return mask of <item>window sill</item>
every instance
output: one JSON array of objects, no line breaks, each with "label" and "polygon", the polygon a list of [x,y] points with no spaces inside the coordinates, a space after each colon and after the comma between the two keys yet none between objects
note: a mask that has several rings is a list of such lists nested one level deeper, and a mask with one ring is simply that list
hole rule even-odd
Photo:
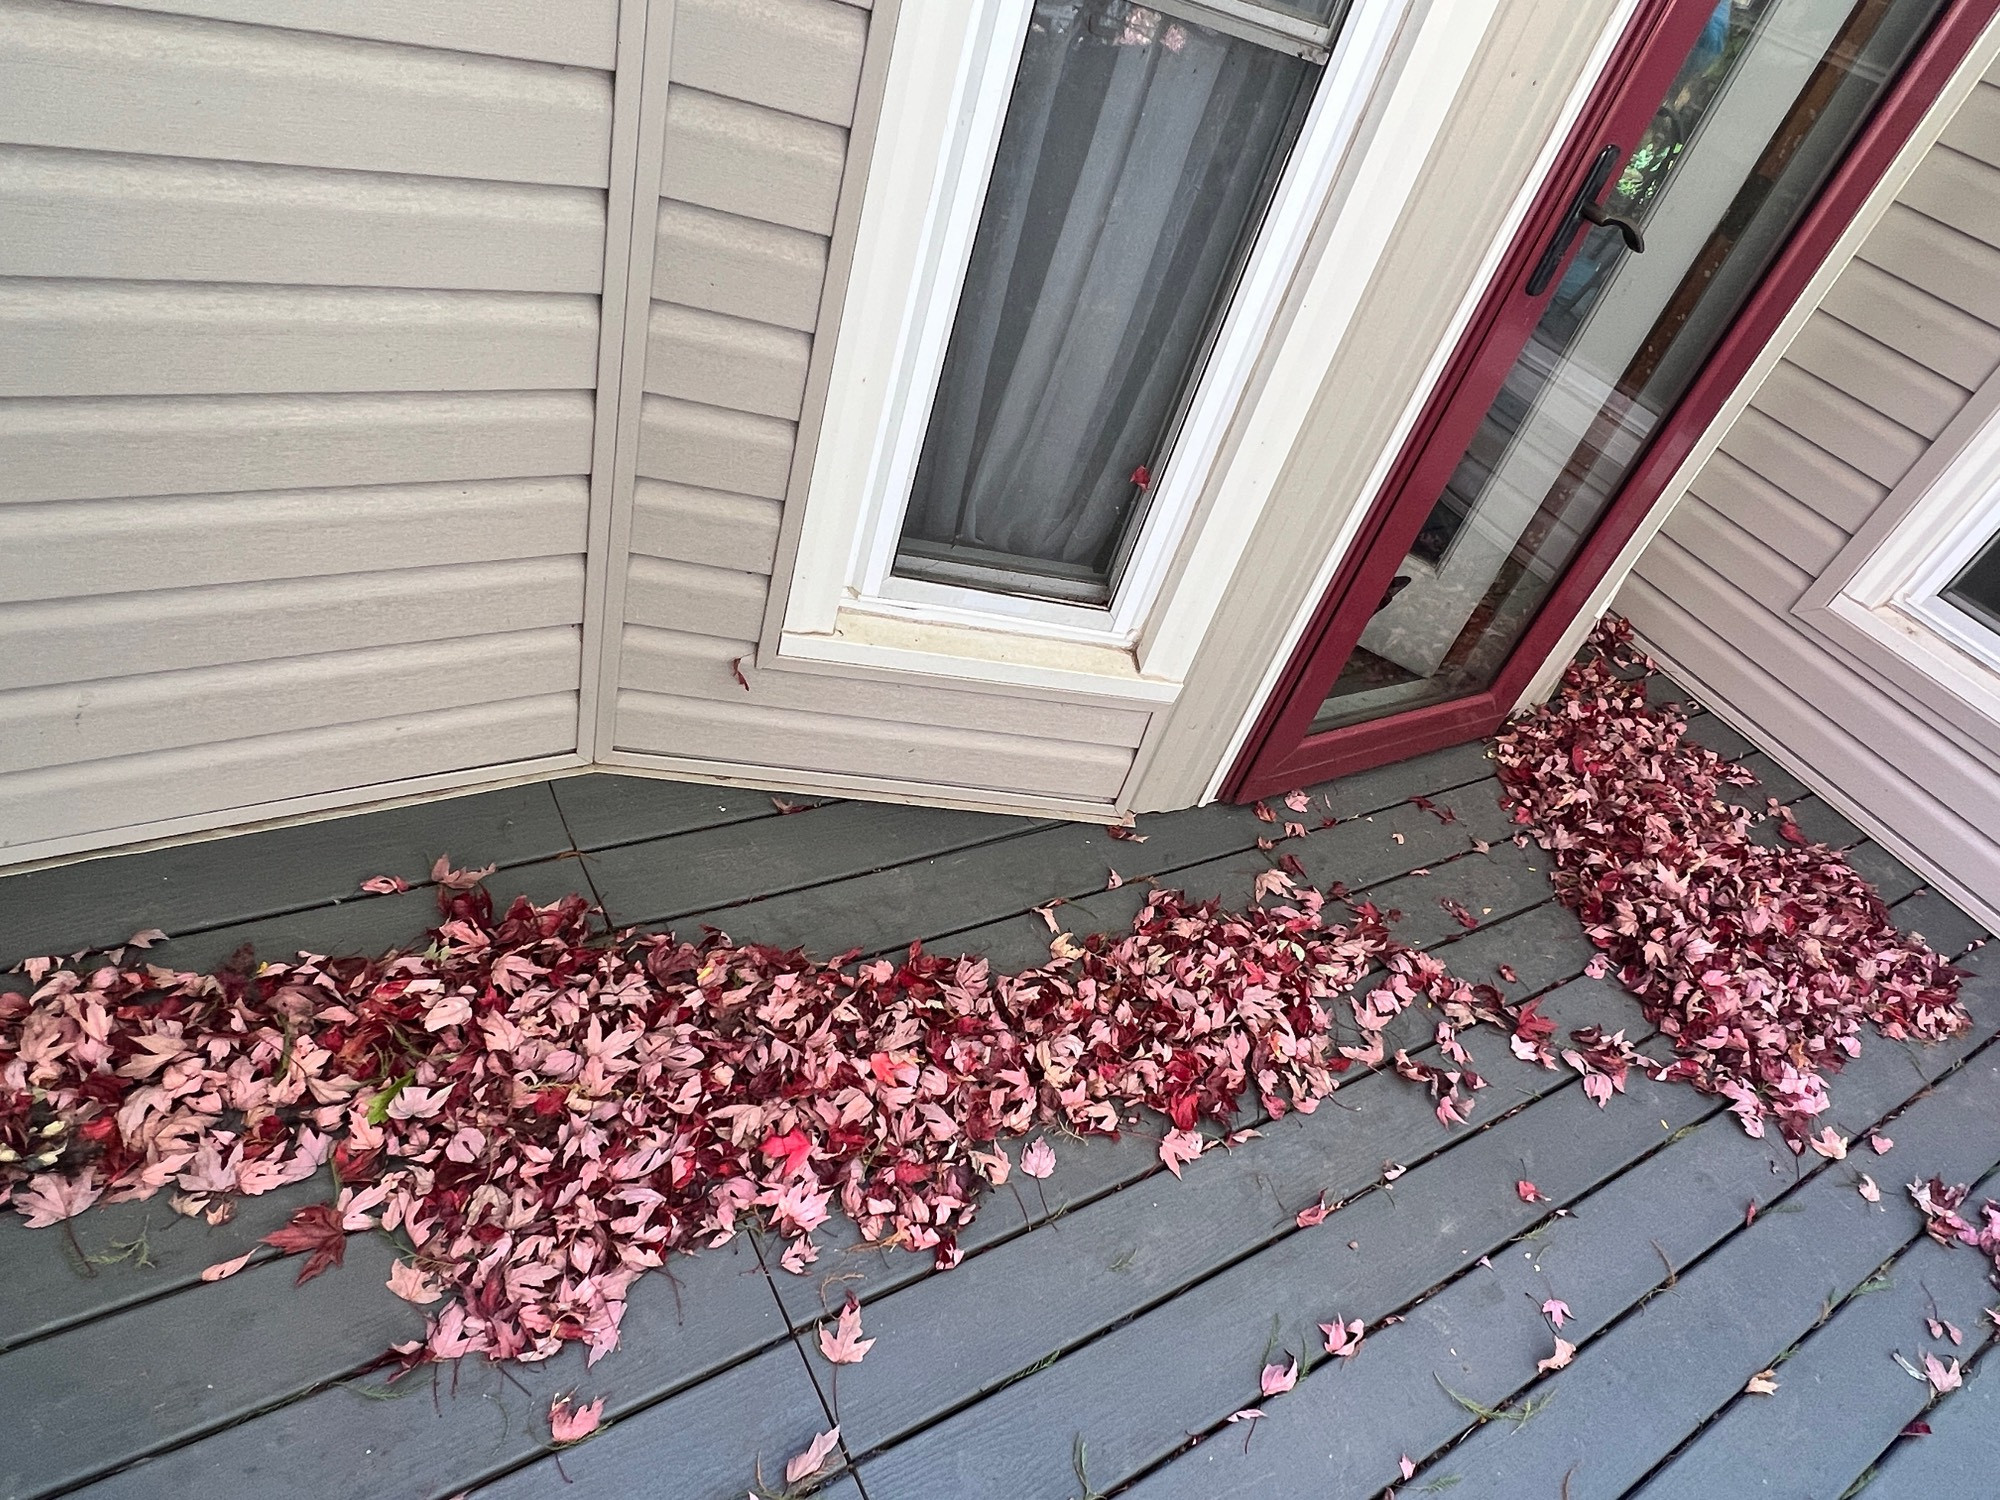
[{"label": "window sill", "polygon": [[902,618],[844,606],[837,612],[831,633],[783,631],[771,666],[818,664],[875,670],[1000,690],[1021,690],[1123,704],[1166,704],[1178,697],[1180,682],[1144,675],[1132,649],[958,624]]}]

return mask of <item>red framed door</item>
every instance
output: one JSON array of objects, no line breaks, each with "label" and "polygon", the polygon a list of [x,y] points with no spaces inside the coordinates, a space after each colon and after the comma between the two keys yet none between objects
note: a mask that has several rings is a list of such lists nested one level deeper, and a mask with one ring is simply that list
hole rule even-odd
[{"label": "red framed door", "polygon": [[1995,11],[2000,0],[1642,0],[1635,16],[1224,786],[1238,801],[1486,735],[1499,726]]}]

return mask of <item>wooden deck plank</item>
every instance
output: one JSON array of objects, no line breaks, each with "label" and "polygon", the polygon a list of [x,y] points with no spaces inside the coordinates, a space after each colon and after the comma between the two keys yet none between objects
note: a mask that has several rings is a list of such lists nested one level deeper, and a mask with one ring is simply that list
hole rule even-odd
[{"label": "wooden deck plank", "polygon": [[[343,901],[256,920],[201,930],[147,950],[147,961],[175,968],[206,970],[220,966],[246,944],[261,960],[287,960],[301,950],[334,955],[375,955],[416,942],[438,921],[437,888],[426,885],[385,896],[357,894]],[[589,898],[591,889],[580,859],[559,857],[501,870],[484,882],[499,908],[521,894],[543,904],[577,891]]]},{"label": "wooden deck plank", "polygon": [[1913,894],[1927,883],[1923,878],[1871,839],[1863,841],[1844,851],[1849,865],[1875,888],[1885,902],[1893,905]]},{"label": "wooden deck plank", "polygon": [[1926,889],[1899,903],[1896,909],[1899,925],[1924,937],[1936,951],[1949,956],[1965,953],[1974,944],[1989,936],[1978,922],[1940,893]]},{"label": "wooden deck plank", "polygon": [[842,802],[794,815],[717,827],[645,843],[612,848],[587,857],[591,876],[612,921],[620,926],[671,922],[754,898],[836,881],[1047,827],[1047,820],[903,805]]},{"label": "wooden deck plank", "polygon": [[[257,1249],[260,1238],[283,1225],[298,1208],[333,1197],[331,1173],[322,1172],[307,1181],[239,1202],[235,1216],[221,1227],[174,1213],[164,1195],[143,1202],[100,1205],[63,1229],[30,1230],[16,1213],[0,1214],[0,1266],[4,1266],[7,1294],[0,1302],[0,1352],[195,1284],[204,1267]],[[275,1258],[279,1252],[266,1248],[259,1258]]]},{"label": "wooden deck plank", "polygon": [[[597,850],[780,814],[770,793],[752,788],[676,782],[654,777],[597,772],[553,781],[549,784],[576,848]],[[784,799],[794,805],[817,805],[830,799],[797,796]]]},{"label": "wooden deck plank", "polygon": [[[1139,880],[1156,874],[1164,885],[1177,886],[1186,871],[1204,869],[1219,857],[1250,872],[1238,887],[1245,898],[1255,874],[1274,866],[1279,855],[1256,850],[1256,839],[1269,828],[1244,808],[1221,804],[1148,821],[1147,842],[1117,841],[1093,825],[1066,824],[735,907],[684,918],[681,925],[713,924],[737,939],[834,951],[881,951],[922,937],[950,949],[949,935],[985,925],[1057,898],[1080,901],[1103,894],[1109,869],[1135,884],[1129,910],[1144,903]],[[1438,798],[1439,807],[1462,806],[1463,825],[1449,828],[1408,803],[1284,844],[1312,869],[1315,862],[1353,871],[1350,883],[1366,881],[1468,848],[1467,828],[1476,822],[1490,830],[1501,821],[1497,807],[1485,813],[1481,782]],[[1404,832],[1405,843],[1396,844],[1390,830]],[[1059,922],[1070,914],[1058,907]]]},{"label": "wooden deck plank", "polygon": [[789,1492],[783,1481],[784,1462],[830,1424],[797,1347],[788,1341],[710,1379],[611,1424],[578,1447],[542,1458],[474,1491],[483,1500],[541,1500],[568,1492],[601,1496],[671,1495],[674,1500],[740,1500],[761,1473],[759,1488],[774,1494]]},{"label": "wooden deck plank", "polygon": [[[281,1260],[246,1269],[236,1277],[128,1309],[0,1355],[0,1394],[13,1439],[0,1447],[0,1492],[24,1500],[70,1487],[160,1448],[236,1422],[382,1352],[393,1341],[422,1334],[422,1315],[381,1288],[395,1253],[385,1237],[354,1237],[347,1246],[346,1265],[295,1289],[296,1265]],[[330,1345],[355,1351],[342,1364]],[[381,1295],[357,1295],[373,1282]]]},{"label": "wooden deck plank", "polygon": [[[1247,1453],[1230,1440],[1208,1440],[1132,1487],[1133,1498],[1265,1496],[1290,1477],[1310,1471],[1329,1494],[1373,1494],[1400,1481],[1398,1459],[1437,1453],[1475,1425],[1444,1387],[1490,1408],[1510,1400],[1537,1379],[1535,1364],[1553,1345],[1538,1303],[1552,1295],[1566,1299],[1574,1314],[1563,1333],[1580,1344],[1613,1325],[1639,1330],[1630,1337],[1642,1346],[1668,1310],[1685,1319],[1691,1306],[1680,1286],[1662,1294],[1667,1265],[1685,1268],[1742,1229],[1747,1201],[1767,1207],[1793,1187],[1793,1156],[1779,1141],[1747,1138],[1733,1118],[1719,1111],[1522,1243],[1410,1309],[1404,1323],[1376,1331],[1345,1385],[1342,1371],[1316,1372],[1270,1409]],[[1850,1133],[1896,1109],[2000,1029],[2000,996],[1990,984],[1978,1005],[1974,1033],[1952,1043],[1908,1052],[1878,1042],[1844,1073],[1834,1091],[1833,1123]],[[1561,1461],[1531,1481],[1531,1493],[1554,1492],[1572,1457],[1607,1440],[1598,1430],[1552,1450]],[[1444,1453],[1427,1468],[1423,1482],[1446,1484],[1456,1497],[1466,1476],[1463,1448]],[[1519,1430],[1524,1442],[1555,1412],[1580,1400],[1566,1371],[1561,1398]],[[1898,1122],[1898,1152],[1927,1139]],[[1956,1088],[1956,1098],[1992,1091],[1973,1077]],[[1778,1212],[1759,1222],[1790,1223],[1805,1216]],[[1493,1434],[1503,1455],[1515,1427]],[[1858,1204],[1848,1178],[1834,1186]],[[1701,1328],[1705,1309],[1696,1308],[1690,1321]],[[1617,1430],[1625,1417],[1598,1418]]]},{"label": "wooden deck plank", "polygon": [[[78,1493],[98,1500],[211,1500],[223,1496],[279,1500],[381,1500],[385,1497],[445,1497],[535,1459],[547,1448],[547,1408],[554,1395],[574,1388],[582,1401],[605,1395],[608,1421],[705,1383],[762,1352],[785,1356],[759,1369],[799,1368],[805,1401],[815,1417],[819,1408],[752,1246],[742,1242],[674,1262],[678,1288],[665,1277],[645,1277],[632,1288],[618,1352],[590,1370],[578,1345],[539,1365],[511,1365],[505,1374],[479,1360],[416,1372],[406,1394],[387,1400],[380,1375],[342,1384],[325,1383],[367,1362],[386,1345],[369,1330],[322,1340],[315,1352],[321,1386],[311,1394],[101,1480]],[[289,1344],[298,1325],[289,1285],[277,1288],[265,1309],[260,1338],[270,1347]],[[359,1322],[380,1303],[411,1312],[380,1286],[360,1296],[344,1267],[301,1290],[339,1281],[345,1310]],[[809,1408],[775,1389],[763,1398],[773,1419],[790,1420]],[[208,1375],[253,1385],[262,1362],[247,1351],[237,1371],[209,1369]],[[752,1474],[748,1463],[730,1477],[737,1495],[748,1489]],[[729,1422],[701,1439],[724,1447]],[[350,1261],[361,1244],[385,1241],[350,1240]],[[183,1300],[196,1307],[207,1286]],[[142,1341],[155,1345],[160,1334],[148,1330]]]},{"label": "wooden deck plank", "polygon": [[571,844],[547,784],[533,783],[466,796],[42,869],[0,878],[0,968],[24,957],[114,945],[140,930],[156,926],[175,936],[356,897],[361,880],[388,873],[416,883],[428,881],[432,861],[447,852],[460,864],[520,865],[567,851]]},{"label": "wooden deck plank", "polygon": [[[1847,1299],[1824,1327],[1808,1335],[1794,1354],[1777,1366],[1778,1391],[1767,1397],[1740,1395],[1671,1462],[1633,1493],[1633,1500],[1710,1500],[1716,1496],[1842,1496],[1928,1403],[1930,1387],[1911,1379],[1888,1355],[1894,1349],[1915,1365],[1927,1351],[1946,1361],[1972,1356],[1990,1330],[1981,1312],[1992,1300],[1989,1259],[1963,1247],[1947,1249],[1924,1237],[1898,1258],[1883,1289]],[[1928,1337],[1923,1320],[1933,1312],[1961,1328],[1969,1342],[1961,1349]],[[2000,1194],[2000,1177],[1990,1176],[1975,1189],[1975,1201]],[[1885,1198],[1897,1193],[1884,1163]]]},{"label": "wooden deck plank", "polygon": [[[1211,1174],[1257,1196],[1229,1216],[1184,1214],[1178,1203],[1199,1189],[1200,1162],[1158,1203],[1136,1198],[1118,1235],[1091,1246],[1100,1254],[1123,1244],[1136,1259],[1170,1255],[1177,1238],[1214,1243],[1209,1262],[1235,1260],[1227,1269],[861,1464],[858,1477],[870,1494],[1035,1495],[1059,1493],[1077,1436],[1090,1445],[1092,1485],[1109,1490],[1257,1397],[1257,1373],[1275,1330],[1280,1347],[1305,1354],[1316,1321],[1338,1313],[1374,1322],[1535,1222],[1548,1210],[1521,1201],[1513,1182],[1529,1175],[1558,1203],[1586,1191],[1659,1141],[1660,1122],[1697,1118],[1713,1106],[1690,1092],[1634,1082],[1639,1097],[1601,1114],[1570,1077],[1515,1062],[1498,1036],[1473,1034],[1483,1070],[1503,1092],[1551,1090],[1527,1109],[1474,1131],[1446,1134],[1430,1119],[1423,1096],[1385,1075],[1363,1115],[1343,1089],[1337,1115],[1323,1109],[1293,1127],[1303,1141],[1318,1137],[1327,1158],[1302,1172],[1271,1174],[1281,1158],[1276,1134],[1243,1148],[1242,1160],[1211,1163]],[[965,1346],[1071,1295],[1050,1285],[1048,1258],[1061,1252],[1067,1281],[1084,1280],[1076,1251],[1083,1215],[1072,1215],[1050,1232],[1038,1280],[1007,1286],[1003,1316],[968,1317],[962,1340],[931,1355],[932,1368],[967,1358]],[[1355,1198],[1319,1227],[1298,1231],[1288,1218],[1323,1186],[1332,1200],[1381,1177],[1384,1161],[1416,1161],[1426,1158],[1391,1187]],[[856,1422],[856,1372],[842,1372],[841,1416]],[[1608,987],[1587,986],[1586,1014],[1619,999]],[[1253,1226],[1269,1238],[1263,1247],[1229,1244],[1229,1236]],[[897,1298],[875,1305],[876,1321],[888,1328]],[[1311,1468],[1292,1470],[1293,1482],[1320,1476]],[[910,1393],[884,1395],[908,1407]],[[1114,1212],[1129,1192],[1105,1201]],[[1093,1267],[1097,1281],[1119,1276]],[[1129,1309],[1147,1305],[1128,1293]]]},{"label": "wooden deck plank", "polygon": [[1881,1456],[1873,1478],[1860,1493],[1865,1500],[1935,1500],[1980,1492],[1975,1486],[1985,1485],[2000,1468],[2000,1375],[1993,1367],[1990,1349],[1966,1379],[1964,1387],[1948,1396],[1924,1418],[1933,1429],[1931,1435],[1900,1439]]}]

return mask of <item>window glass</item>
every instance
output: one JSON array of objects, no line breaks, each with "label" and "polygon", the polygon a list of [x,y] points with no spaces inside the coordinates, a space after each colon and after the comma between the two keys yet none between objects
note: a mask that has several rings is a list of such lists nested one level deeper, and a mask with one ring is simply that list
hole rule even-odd
[{"label": "window glass", "polygon": [[1106,601],[1279,170],[1296,135],[1319,67],[1280,47],[1212,30],[1158,9],[1117,0],[1041,0],[1033,12],[904,521],[896,574],[1086,603]]}]

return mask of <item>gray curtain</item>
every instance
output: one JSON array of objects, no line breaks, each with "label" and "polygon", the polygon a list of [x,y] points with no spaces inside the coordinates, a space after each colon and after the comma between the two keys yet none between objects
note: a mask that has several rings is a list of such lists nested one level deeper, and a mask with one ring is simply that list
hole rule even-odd
[{"label": "gray curtain", "polygon": [[906,517],[903,538],[1004,554],[1032,571],[1039,562],[1104,574],[1142,490],[1131,478],[1140,465],[1153,467],[1276,167],[1291,141],[1314,68],[1296,58],[1114,0],[1036,6]]}]

